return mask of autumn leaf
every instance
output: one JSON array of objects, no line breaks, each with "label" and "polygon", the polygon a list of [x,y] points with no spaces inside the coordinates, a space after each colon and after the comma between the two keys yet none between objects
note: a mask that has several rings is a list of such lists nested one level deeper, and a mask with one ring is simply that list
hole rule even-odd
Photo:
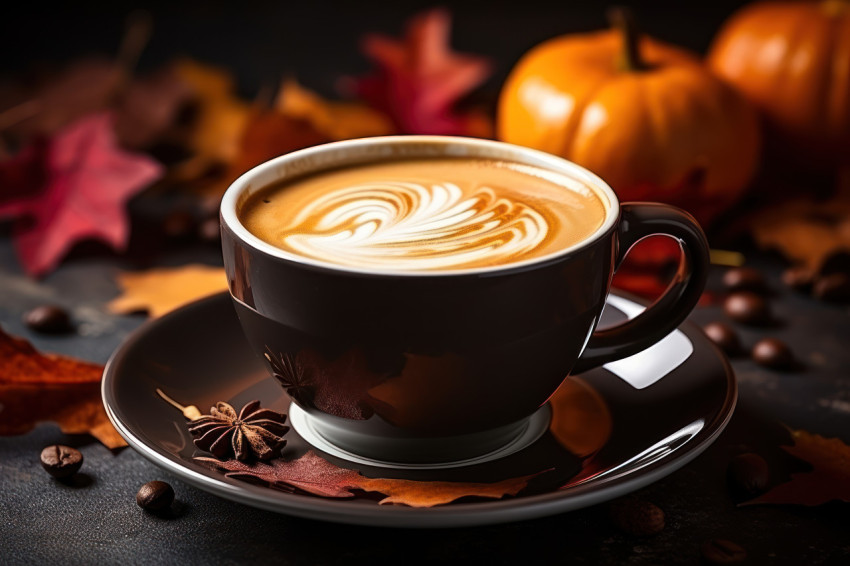
[{"label": "autumn leaf", "polygon": [[151,317],[156,318],[190,302],[228,289],[226,276],[223,268],[191,264],[174,268],[157,268],[139,272],[126,272],[118,274],[117,281],[123,293],[108,304],[108,309],[113,313],[124,314],[146,310]]},{"label": "autumn leaf", "polygon": [[103,58],[93,58],[75,61],[57,75],[52,77],[13,106],[3,109],[0,113],[5,119],[0,120],[0,129],[4,131],[18,142],[24,144],[39,136],[52,136],[73,122],[92,113],[102,111],[107,108],[127,77],[125,69],[114,61]]},{"label": "autumn leaf", "polygon": [[113,127],[113,116],[108,113],[97,113],[77,121],[50,139],[47,151],[47,179],[44,187],[35,188],[21,198],[0,202],[0,219],[18,219],[14,242],[21,262],[29,274],[39,276],[53,269],[76,242],[90,238],[102,240],[118,250],[125,249],[129,234],[129,225],[125,205],[128,200],[159,177],[162,171],[161,165],[146,156],[127,152],[117,147]]},{"label": "autumn leaf", "polygon": [[32,88],[19,88],[18,97],[11,105],[0,109],[0,131],[15,139],[19,146],[25,145],[34,138],[55,135],[72,123],[88,115],[106,110],[112,103],[115,97],[125,86],[138,59],[148,42],[151,31],[151,20],[149,15],[142,11],[135,11],[128,16],[119,48],[114,58],[92,57],[72,62],[57,74],[50,76]]},{"label": "autumn leaf", "polygon": [[117,137],[123,147],[137,150],[148,149],[161,139],[172,127],[177,120],[179,113],[188,105],[193,93],[191,85],[178,75],[175,69],[168,67],[142,78],[131,81],[121,93],[115,104],[115,129]]},{"label": "autumn leaf", "polygon": [[456,102],[486,80],[491,72],[491,64],[483,57],[454,53],[449,46],[451,18],[446,9],[433,9],[416,16],[410,21],[404,39],[396,39],[375,34],[366,36],[362,43],[363,52],[378,65],[378,69],[371,75],[354,81],[353,90],[374,108],[389,116],[401,133],[416,134],[473,135],[487,138],[488,122],[483,114],[461,113],[456,107]]},{"label": "autumn leaf", "polygon": [[380,493],[386,497],[379,504],[398,504],[413,507],[430,507],[446,504],[461,498],[470,496],[499,499],[507,495],[516,495],[527,486],[528,481],[539,474],[533,474],[492,483],[429,481],[419,481],[396,479],[368,478],[356,471],[339,467],[321,458],[312,451],[293,461],[275,460],[268,464],[260,462],[249,465],[237,460],[220,461],[212,458],[198,457],[194,460],[212,469],[224,472],[226,477],[247,481],[259,481],[280,489],[289,490],[296,489],[315,495],[331,498],[351,498],[355,496],[352,490]]},{"label": "autumn leaf", "polygon": [[791,435],[794,442],[794,446],[782,446],[788,453],[809,463],[812,467],[811,471],[791,474],[791,480],[775,487],[761,496],[746,502],[741,505],[766,504],[793,504],[809,506],[816,506],[835,500],[850,502],[850,448],[838,438],[827,438],[801,430],[792,430]]},{"label": "autumn leaf", "polygon": [[275,106],[280,113],[293,118],[305,120],[319,132],[330,140],[341,140],[386,135],[394,133],[394,126],[387,116],[359,102],[334,102],[325,100],[315,93],[305,88],[293,79],[287,79],[281,86]]},{"label": "autumn leaf", "polygon": [[758,246],[765,249],[778,251],[791,261],[805,266],[814,272],[818,272],[827,258],[836,252],[843,251],[850,253],[850,188],[846,188],[829,200],[821,201],[805,198],[785,202],[758,212],[750,221],[750,228],[754,239]]},{"label": "autumn leaf", "polygon": [[296,150],[330,141],[315,129],[307,121],[290,117],[275,110],[267,110],[253,109],[240,139],[237,153],[233,158],[221,178],[203,187],[201,192],[209,199],[213,200],[216,204],[232,182],[248,170],[270,159]]},{"label": "autumn leaf", "polygon": [[191,101],[194,115],[186,143],[194,154],[194,158],[181,165],[179,171],[174,172],[174,176],[183,179],[194,179],[206,173],[210,168],[231,163],[239,155],[242,136],[251,116],[251,105],[236,96],[233,78],[224,70],[199,63],[189,59],[182,59],[172,64],[171,70],[184,83],[188,85],[192,93]]},{"label": "autumn leaf", "polygon": [[26,340],[8,335],[0,329],[0,435],[13,435],[22,434],[32,429],[38,422],[51,421],[58,423],[62,431],[69,434],[89,433],[110,449],[125,446],[125,442],[112,426],[105,413],[100,396],[100,382],[104,366],[67,357],[40,353]]}]

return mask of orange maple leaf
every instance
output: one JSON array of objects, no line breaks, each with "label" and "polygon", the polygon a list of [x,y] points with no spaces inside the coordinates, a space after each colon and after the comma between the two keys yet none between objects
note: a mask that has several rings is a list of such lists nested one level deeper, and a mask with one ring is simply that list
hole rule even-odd
[{"label": "orange maple leaf", "polygon": [[57,422],[63,432],[71,434],[89,433],[109,448],[125,447],[126,443],[109,422],[101,402],[100,387],[103,366],[67,357],[40,353],[26,340],[8,335],[0,329],[0,435],[15,435],[27,432],[40,422],[51,421]]},{"label": "orange maple leaf", "polygon": [[741,505],[762,504],[793,504],[809,506],[815,506],[835,500],[850,502],[850,448],[838,438],[827,438],[801,430],[790,430],[795,445],[782,447],[788,453],[809,463],[813,467],[812,471],[791,474],[791,480],[775,487],[766,493]]}]

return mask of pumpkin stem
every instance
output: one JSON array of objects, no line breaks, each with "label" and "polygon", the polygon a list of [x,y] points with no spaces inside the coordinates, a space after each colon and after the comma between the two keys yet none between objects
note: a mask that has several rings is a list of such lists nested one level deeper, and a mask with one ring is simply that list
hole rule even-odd
[{"label": "pumpkin stem", "polygon": [[620,57],[619,66],[626,71],[644,71],[650,68],[642,58],[640,53],[639,44],[641,34],[636,22],[633,12],[628,8],[624,6],[614,6],[608,10],[607,16],[612,28],[619,30],[622,40],[622,52]]}]

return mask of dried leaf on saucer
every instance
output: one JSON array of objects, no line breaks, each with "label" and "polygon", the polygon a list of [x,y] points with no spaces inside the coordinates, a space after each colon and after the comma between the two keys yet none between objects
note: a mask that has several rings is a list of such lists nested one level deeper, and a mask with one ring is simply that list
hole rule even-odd
[{"label": "dried leaf on saucer", "polygon": [[519,494],[536,474],[489,483],[429,481],[417,481],[398,479],[367,478],[356,471],[336,466],[310,451],[295,460],[285,461],[280,459],[267,463],[258,462],[251,465],[235,460],[222,461],[210,458],[197,457],[195,461],[212,469],[222,471],[226,477],[265,484],[288,491],[297,490],[326,498],[355,498],[354,490],[379,493],[386,496],[379,504],[398,504],[413,507],[430,507],[450,503],[460,498],[469,496],[499,499],[505,496]]},{"label": "dried leaf on saucer", "polygon": [[850,253],[850,189],[845,189],[836,196],[824,202],[806,198],[785,202],[757,213],[750,223],[750,230],[757,245],[762,248],[777,250],[792,262],[802,265],[817,273],[827,258],[838,252],[844,251]]},{"label": "dried leaf on saucer", "polygon": [[491,73],[491,63],[482,56],[454,53],[449,46],[451,17],[447,10],[438,8],[417,15],[408,23],[405,38],[397,39],[376,34],[368,35],[362,41],[362,50],[378,67],[372,74],[356,80],[349,86],[374,108],[390,117],[400,133],[415,134],[476,135],[487,129],[485,115],[480,113],[464,113],[457,108],[457,102],[485,81]]},{"label": "dried leaf on saucer", "polygon": [[13,435],[22,434],[30,430],[39,422],[50,421],[57,422],[63,432],[71,434],[89,433],[109,448],[118,448],[127,444],[111,425],[104,410],[100,394],[100,384],[103,366],[63,356],[40,353],[26,340],[8,335],[0,329],[0,435]]},{"label": "dried leaf on saucer", "polygon": [[290,117],[304,120],[310,124],[319,132],[330,140],[341,140],[394,134],[394,126],[388,117],[360,102],[346,102],[328,101],[301,85],[295,79],[287,79],[282,85],[277,97],[275,107],[283,114]]},{"label": "dried leaf on saucer", "polygon": [[836,500],[850,502],[850,448],[838,438],[827,438],[801,430],[792,430],[791,435],[794,442],[794,446],[782,446],[786,452],[811,464],[812,471],[791,474],[791,480],[775,487],[766,493],[743,504],[793,504],[809,506],[815,506]]},{"label": "dried leaf on saucer", "polygon": [[191,264],[174,268],[158,268],[137,272],[123,272],[118,275],[117,281],[123,293],[108,304],[108,309],[115,313],[124,314],[146,310],[151,317],[155,318],[193,301],[228,289],[225,272],[223,268]]},{"label": "dried leaf on saucer", "polygon": [[25,196],[0,202],[0,219],[18,219],[14,235],[17,252],[23,266],[30,275],[39,276],[53,269],[74,244],[81,240],[92,238],[101,240],[118,250],[124,250],[129,236],[129,225],[126,208],[127,201],[162,175],[162,166],[147,156],[128,152],[118,147],[113,128],[113,115],[104,112],[90,115],[71,124],[48,141],[46,161],[47,176],[43,186],[31,188]]}]

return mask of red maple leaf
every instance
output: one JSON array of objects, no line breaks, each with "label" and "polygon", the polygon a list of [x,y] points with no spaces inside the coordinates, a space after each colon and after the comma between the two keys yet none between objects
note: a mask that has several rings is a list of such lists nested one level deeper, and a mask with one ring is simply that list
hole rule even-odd
[{"label": "red maple leaf", "polygon": [[46,181],[43,187],[32,187],[28,195],[0,203],[0,218],[15,218],[20,220],[15,233],[15,243],[19,257],[29,275],[42,275],[52,269],[76,242],[88,238],[101,239],[119,251],[126,246],[129,230],[125,206],[128,199],[158,178],[162,172],[161,166],[148,157],[126,152],[117,146],[110,113],[96,113],[74,122],[48,141],[46,165]]},{"label": "red maple leaf", "polygon": [[483,57],[452,52],[449,45],[451,18],[447,10],[438,8],[417,15],[409,22],[404,39],[397,39],[375,34],[367,35],[362,42],[362,51],[380,67],[373,74],[355,81],[354,90],[375,108],[387,114],[401,133],[460,135],[467,134],[476,127],[474,116],[456,112],[454,103],[484,81],[491,72],[491,64]]}]

